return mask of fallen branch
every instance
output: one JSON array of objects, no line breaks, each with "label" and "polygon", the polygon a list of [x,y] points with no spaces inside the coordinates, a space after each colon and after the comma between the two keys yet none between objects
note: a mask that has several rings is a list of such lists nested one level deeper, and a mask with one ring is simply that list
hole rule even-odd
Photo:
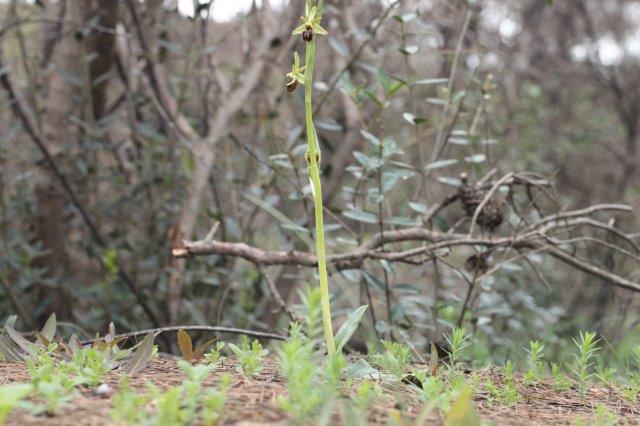
[{"label": "fallen branch", "polygon": [[[583,209],[563,212],[544,217],[530,226],[523,232],[508,236],[495,236],[473,237],[467,234],[455,233],[444,233],[422,227],[414,227],[398,230],[387,231],[373,235],[370,240],[351,252],[327,256],[327,260],[337,271],[349,269],[361,268],[366,259],[384,259],[388,261],[421,264],[434,258],[436,251],[454,247],[465,246],[469,247],[478,246],[493,250],[501,249],[531,250],[550,255],[564,263],[616,286],[640,292],[640,284],[634,282],[589,263],[560,248],[561,241],[553,240],[552,236],[563,233],[577,226],[589,227],[613,233],[634,245],[632,238],[611,226],[586,217],[600,211],[628,212],[631,208],[625,205],[613,204],[600,204]],[[307,267],[317,267],[317,259],[314,254],[295,250],[270,251],[257,248],[242,242],[222,242],[214,239],[215,232],[211,231],[203,241],[183,241],[181,245],[173,248],[172,253],[175,258],[189,258],[194,256],[215,255],[240,257],[254,264],[259,268],[272,265],[291,265]],[[424,242],[429,244],[404,250],[391,252],[382,249],[386,244],[404,242]],[[516,175],[509,174],[489,187],[496,188],[508,182],[514,184],[523,182]],[[637,260],[637,255],[607,242],[608,247]],[[450,197],[439,206],[451,204]],[[601,241],[591,238],[595,242]]]},{"label": "fallen branch", "polygon": [[[207,331],[217,333],[239,334],[251,337],[278,340],[282,341],[286,340],[286,336],[278,334],[253,330],[219,326],[191,325],[184,326],[174,326],[155,328],[136,331],[116,335],[112,337],[117,340],[124,340],[141,335],[145,335],[152,332],[156,335],[167,332],[176,332],[180,330],[189,331]],[[90,344],[96,339],[89,339],[79,342],[83,345]]]}]

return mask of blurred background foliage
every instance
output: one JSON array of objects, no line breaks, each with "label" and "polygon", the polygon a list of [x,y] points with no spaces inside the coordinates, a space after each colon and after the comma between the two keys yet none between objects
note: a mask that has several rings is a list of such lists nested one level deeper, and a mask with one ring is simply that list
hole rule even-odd
[{"label": "blurred background foliage", "polygon": [[[313,269],[290,266],[258,267],[239,258],[204,256],[179,264],[171,258],[171,247],[182,239],[202,239],[214,221],[221,222],[218,239],[274,250],[309,250],[312,201],[305,168],[302,91],[287,95],[284,86],[293,51],[303,48],[289,33],[297,24],[303,1],[273,3],[269,14],[258,3],[229,20],[216,20],[211,11],[220,0],[194,2],[197,13],[187,16],[175,1],[11,0],[0,2],[0,41],[3,54],[0,74],[9,76],[37,131],[105,242],[100,245],[11,108],[15,98],[0,92],[0,318],[17,313],[25,329],[41,325],[50,313],[89,336],[113,320],[121,330],[168,324],[216,324],[270,330],[284,328],[289,320],[272,299],[265,273],[290,305],[300,304],[298,291],[315,282]],[[579,208],[602,202],[622,202],[640,208],[638,150],[640,142],[640,3],[632,0],[564,0],[551,5],[545,0],[414,0],[408,1],[328,0],[324,23],[330,35],[319,40],[314,102],[321,145],[329,254],[349,251],[381,231],[421,225],[420,217],[437,202],[456,191],[463,171],[475,181],[496,167],[500,174],[530,170],[554,181],[557,204],[546,209]],[[480,282],[460,319],[467,290],[464,262],[477,249],[463,246],[446,253],[446,261],[416,265],[367,259],[362,267],[331,275],[337,322],[356,305],[372,304],[360,333],[361,344],[374,337],[407,341],[422,351],[460,320],[478,333],[479,355],[499,362],[537,337],[559,353],[577,329],[594,329],[615,347],[638,332],[640,297],[536,253],[506,263]],[[192,128],[196,135],[216,134],[212,163],[201,190],[193,230],[181,228],[203,152],[182,128]],[[601,246],[576,246],[584,258],[636,282],[640,281],[638,257],[626,257]],[[438,215],[427,225],[444,233],[465,215],[456,205]],[[640,228],[637,214],[599,217],[632,234]],[[163,83],[176,105],[167,104],[154,85]],[[163,70],[165,81],[154,82],[153,67]],[[255,61],[264,61],[257,73],[250,72]],[[172,288],[176,273],[181,284]]]}]

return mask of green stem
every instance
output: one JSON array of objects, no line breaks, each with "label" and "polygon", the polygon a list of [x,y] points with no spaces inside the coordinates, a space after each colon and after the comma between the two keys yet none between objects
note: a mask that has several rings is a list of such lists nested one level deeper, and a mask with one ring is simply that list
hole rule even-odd
[{"label": "green stem", "polygon": [[312,102],[313,74],[315,59],[315,41],[306,42],[305,83],[305,115],[308,146],[307,150],[308,154],[307,158],[311,183],[313,188],[316,235],[316,250],[318,262],[318,270],[320,283],[322,315],[325,338],[328,353],[331,357],[336,351],[331,321],[330,305],[324,236],[323,209],[323,201],[319,169],[320,153],[313,121]]}]

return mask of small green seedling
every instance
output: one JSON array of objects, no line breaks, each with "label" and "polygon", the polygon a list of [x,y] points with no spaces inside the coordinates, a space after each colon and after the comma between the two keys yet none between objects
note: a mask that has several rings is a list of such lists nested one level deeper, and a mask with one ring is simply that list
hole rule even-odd
[{"label": "small green seedling", "polygon": [[201,408],[201,417],[202,423],[206,426],[213,426],[219,423],[224,413],[224,407],[228,398],[227,394],[231,384],[231,380],[230,376],[225,374],[221,378],[218,388],[207,388],[202,397]]},{"label": "small green seedling", "polygon": [[75,372],[81,377],[85,379],[87,384],[91,386],[96,386],[100,384],[103,376],[114,368],[115,364],[101,351],[98,348],[90,347],[78,351],[73,358],[72,365]]},{"label": "small green seedling", "polygon": [[42,404],[33,404],[31,411],[32,413],[37,415],[43,413],[45,413],[50,416],[55,415],[61,408],[72,400],[75,395],[71,392],[66,392],[58,377],[52,381],[39,383],[36,396],[44,401]]},{"label": "small green seedling", "polygon": [[592,360],[595,354],[599,349],[597,345],[598,341],[595,332],[580,332],[578,339],[572,338],[579,352],[572,354],[576,361],[576,366],[573,371],[576,377],[578,384],[578,391],[583,399],[586,395],[588,382],[593,375],[590,371],[593,366],[593,362]]},{"label": "small green seedling", "polygon": [[268,354],[268,351],[264,349],[258,340],[255,340],[249,344],[249,340],[246,338],[241,342],[240,346],[230,343],[228,346],[238,358],[239,363],[236,367],[236,371],[246,376],[251,377],[256,375],[262,371],[263,365],[262,360],[264,356]]},{"label": "small green seedling", "polygon": [[524,376],[524,382],[528,385],[533,385],[541,379],[543,375],[543,361],[545,345],[536,340],[531,340],[529,349],[524,349],[527,353],[527,360],[528,368]]},{"label": "small green seedling", "polygon": [[204,362],[207,364],[211,364],[217,366],[224,361],[224,357],[222,354],[222,350],[225,346],[225,342],[217,342],[215,348],[212,348],[209,352],[204,355]]},{"label": "small green seedling", "polygon": [[618,424],[619,417],[613,412],[604,405],[599,403],[595,408],[595,426],[612,426]]},{"label": "small green seedling", "polygon": [[518,403],[522,398],[515,384],[515,366],[511,361],[507,361],[504,368],[504,377],[500,386],[496,386],[490,379],[486,382],[485,387],[495,401],[503,405],[510,406]]},{"label": "small green seedling", "polygon": [[571,382],[566,376],[558,364],[552,363],[551,366],[551,372],[554,382],[553,386],[555,390],[562,391],[567,390],[571,388]]},{"label": "small green seedling", "polygon": [[18,404],[25,397],[32,391],[32,387],[30,384],[22,383],[16,383],[0,386],[0,426],[5,424],[5,422],[11,412]]},{"label": "small green seedling", "polygon": [[458,366],[460,360],[464,355],[470,344],[471,336],[464,327],[455,327],[451,335],[444,335],[445,339],[449,346],[449,361],[448,366],[450,370],[455,370]]},{"label": "small green seedling", "polygon": [[280,370],[286,379],[289,393],[288,397],[280,396],[277,401],[279,407],[293,416],[295,420],[302,421],[314,415],[322,404],[322,396],[318,385],[319,379],[319,372],[314,360],[314,348],[313,342],[307,339],[301,331],[301,327],[297,323],[292,323],[290,329],[290,337],[278,348],[278,358]]},{"label": "small green seedling", "polygon": [[120,425],[135,425],[142,424],[144,420],[148,418],[148,414],[145,409],[146,405],[150,402],[150,395],[146,394],[137,394],[131,386],[129,376],[123,375],[120,379],[119,386],[120,390],[114,397],[113,409],[111,411],[111,417],[115,424]]},{"label": "small green seedling", "polygon": [[610,387],[613,385],[614,380],[617,370],[613,367],[606,367],[596,366],[596,376],[601,382]]},{"label": "small green seedling", "polygon": [[372,357],[372,362],[383,370],[388,372],[396,378],[401,381],[407,370],[411,358],[410,348],[406,345],[394,342],[382,341],[384,352],[376,354]]}]

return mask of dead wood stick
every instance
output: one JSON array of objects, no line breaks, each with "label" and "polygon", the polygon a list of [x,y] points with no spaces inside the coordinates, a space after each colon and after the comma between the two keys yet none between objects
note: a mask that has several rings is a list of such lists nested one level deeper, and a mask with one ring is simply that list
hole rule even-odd
[{"label": "dead wood stick", "polygon": [[[187,325],[183,326],[174,326],[155,328],[136,331],[115,335],[113,339],[128,339],[136,336],[145,335],[152,332],[156,335],[167,332],[176,332],[180,330],[189,331],[207,331],[217,333],[225,333],[246,335],[250,337],[269,339],[282,341],[286,340],[286,336],[274,333],[230,327],[218,326],[194,325]],[[80,341],[82,345],[93,343],[94,339]]]}]

